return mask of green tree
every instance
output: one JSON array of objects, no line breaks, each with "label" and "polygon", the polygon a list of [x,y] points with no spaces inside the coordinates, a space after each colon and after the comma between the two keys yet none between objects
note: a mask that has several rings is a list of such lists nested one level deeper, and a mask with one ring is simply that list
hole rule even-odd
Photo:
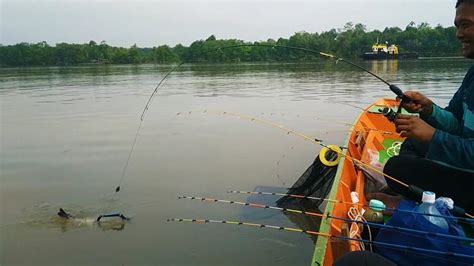
[{"label": "green tree", "polygon": [[170,63],[175,62],[179,60],[178,56],[176,55],[170,47],[166,45],[163,45],[156,48],[153,48],[154,62],[157,63]]},{"label": "green tree", "polygon": [[[51,46],[45,42],[35,43],[20,43],[13,45],[0,45],[0,66],[52,65],[73,65],[87,63],[139,64],[144,63],[173,63],[182,61],[199,63],[200,62],[226,62],[289,61],[311,61],[319,59],[317,55],[295,50],[278,47],[248,46],[237,46],[246,42],[235,39],[219,40],[212,34],[205,40],[197,40],[188,47],[179,44],[172,48],[166,45],[149,48],[141,48],[136,45],[126,48],[109,46],[104,40],[98,44],[92,40],[84,44],[75,44],[61,43]],[[440,24],[433,28],[425,21],[417,25],[412,20],[403,30],[397,27],[387,27],[382,31],[376,30],[368,31],[364,24],[348,22],[342,28],[316,33],[301,31],[294,34],[288,38],[270,39],[252,44],[283,45],[299,47],[331,53],[347,58],[356,58],[369,49],[378,38],[380,42],[387,42],[399,45],[401,51],[415,51],[424,56],[461,56],[460,46],[455,36],[456,28],[452,27],[443,28]],[[218,48],[233,46],[233,48],[221,49]]]}]

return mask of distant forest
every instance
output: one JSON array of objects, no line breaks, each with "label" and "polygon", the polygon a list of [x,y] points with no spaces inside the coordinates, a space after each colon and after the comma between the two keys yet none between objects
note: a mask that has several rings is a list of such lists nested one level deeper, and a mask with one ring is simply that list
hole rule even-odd
[{"label": "distant forest", "polygon": [[0,66],[44,66],[90,64],[131,64],[152,63],[205,62],[219,63],[230,62],[274,62],[307,61],[315,59],[317,55],[286,49],[270,49],[266,47],[241,47],[220,50],[210,53],[205,52],[220,47],[242,44],[274,44],[300,47],[334,54],[340,57],[351,59],[358,58],[361,54],[370,50],[372,45],[378,39],[381,43],[398,44],[400,52],[418,52],[420,56],[461,56],[460,46],[455,36],[456,28],[452,27],[445,28],[440,25],[433,27],[426,23],[416,24],[412,22],[403,30],[397,27],[387,27],[383,31],[375,30],[369,32],[363,24],[348,23],[341,29],[333,29],[320,33],[297,32],[288,39],[282,38],[276,40],[270,39],[253,43],[235,39],[219,40],[213,35],[204,40],[195,41],[188,48],[180,44],[173,47],[163,45],[151,48],[141,48],[134,45],[130,48],[114,47],[109,45],[104,41],[98,43],[94,41],[84,44],[75,44],[61,43],[51,46],[45,42],[35,43],[21,43],[13,45],[0,45]]}]

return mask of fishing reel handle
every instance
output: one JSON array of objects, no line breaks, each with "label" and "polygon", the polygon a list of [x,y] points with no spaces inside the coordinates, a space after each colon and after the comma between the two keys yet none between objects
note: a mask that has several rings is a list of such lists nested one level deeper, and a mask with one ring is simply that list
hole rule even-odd
[{"label": "fishing reel handle", "polygon": [[379,109],[379,110],[389,121],[394,122],[398,114],[398,112],[396,112],[392,109],[388,107],[384,107],[383,109]]}]

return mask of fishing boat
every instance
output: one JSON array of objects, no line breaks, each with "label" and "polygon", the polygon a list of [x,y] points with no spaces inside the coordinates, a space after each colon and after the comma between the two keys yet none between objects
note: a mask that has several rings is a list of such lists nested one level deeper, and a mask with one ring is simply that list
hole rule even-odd
[{"label": "fishing boat", "polygon": [[[374,165],[374,160],[373,155],[376,151],[379,155],[379,160],[382,165],[390,156],[389,149],[394,147],[394,144],[403,140],[396,132],[394,124],[382,114],[383,108],[390,108],[395,111],[399,104],[396,100],[382,99],[376,102],[364,110],[354,125],[353,129],[345,143],[346,149],[337,169],[333,184],[327,198],[339,201],[349,202],[353,201],[351,194],[357,193],[359,201],[359,205],[339,204],[329,201],[325,207],[323,213],[331,213],[335,216],[342,217],[348,217],[348,212],[352,206],[362,212],[361,203],[365,205],[368,204],[365,195],[366,178],[364,176],[364,172],[356,165],[355,160]],[[348,252],[360,250],[360,245],[351,241],[342,241],[324,237],[319,237],[316,242],[312,265],[332,265],[336,259]],[[318,232],[334,235],[344,235],[349,236],[351,232],[345,221],[334,219],[322,219]]]},{"label": "fishing boat", "polygon": [[[345,143],[346,150],[342,152],[331,188],[327,196],[326,204],[321,207],[326,217],[346,217],[346,219],[322,219],[317,231],[320,235],[343,236],[338,238],[332,237],[318,237],[316,241],[312,265],[332,265],[338,258],[350,252],[363,250],[367,247],[360,242],[374,240],[371,235],[369,240],[363,229],[355,221],[359,220],[369,204],[367,197],[367,193],[380,191],[380,187],[374,184],[380,181],[385,181],[385,177],[401,183],[394,178],[383,174],[382,167],[389,158],[398,154],[400,146],[404,139],[397,132],[393,120],[396,116],[400,104],[398,100],[382,99],[377,101],[364,110],[354,124],[354,126]],[[450,261],[448,251],[453,251],[463,253],[456,258],[469,257],[466,262],[472,265],[473,259],[474,246],[459,242],[449,242],[434,238],[429,241],[447,244],[442,248],[438,246],[439,250],[430,250],[430,256],[425,256],[421,253],[432,247],[425,246],[428,242],[419,242],[419,238],[426,239],[428,235],[436,234],[431,228],[419,235],[400,234],[409,230],[414,230],[409,226],[418,224],[409,222],[410,219],[418,219],[416,214],[406,214],[401,206],[397,212],[393,212],[392,221],[406,221],[403,226],[394,227],[392,222],[392,231],[388,234],[379,232],[373,243],[384,244],[390,243],[394,240],[403,245],[410,246],[413,258],[423,259],[415,263],[406,251],[398,253],[394,256],[398,260],[406,260],[410,263],[416,264],[421,261],[423,265],[433,265],[440,261],[462,263],[458,261]],[[472,234],[465,231],[469,238],[461,238],[472,243]],[[456,238],[451,232],[447,235],[442,237]],[[384,250],[376,246],[377,251],[387,254]],[[401,205],[405,202],[411,202],[413,208],[417,207],[412,201],[402,201]],[[473,219],[455,218],[469,220],[471,230]],[[441,257],[433,257],[436,252],[440,254],[444,252]],[[409,189],[415,186],[404,184]],[[462,210],[462,214],[471,217]],[[392,252],[390,259],[395,259]],[[461,226],[454,221],[455,226]],[[408,114],[402,109],[403,113]]]},{"label": "fishing boat", "polygon": [[361,55],[361,58],[365,60],[375,60],[398,59],[418,59],[418,53],[414,52],[408,52],[400,53],[398,46],[394,44],[388,45],[387,43],[383,44],[378,42],[372,45],[372,50]]}]

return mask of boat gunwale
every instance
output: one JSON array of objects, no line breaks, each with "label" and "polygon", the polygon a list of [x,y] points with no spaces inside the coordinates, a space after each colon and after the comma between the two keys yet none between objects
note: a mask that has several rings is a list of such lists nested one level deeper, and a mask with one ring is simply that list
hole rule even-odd
[{"label": "boat gunwale", "polygon": [[[326,237],[318,237],[316,242],[311,265],[317,264],[318,265],[322,265],[324,262],[327,246],[329,239]],[[332,187],[329,194],[327,198],[330,199],[336,199],[339,188],[339,186],[334,184],[339,184],[341,180],[342,176],[342,172],[346,163],[342,163],[338,165]],[[353,125],[350,129],[350,133],[348,134],[344,143],[345,147],[348,147],[354,129],[356,124],[360,121],[360,118],[376,103],[373,103],[362,112],[359,115],[354,121]],[[331,224],[327,219],[322,219],[318,232],[328,234],[330,230]],[[323,213],[332,213],[335,206],[334,202],[329,201],[326,205]],[[344,160],[346,160],[346,156],[349,151],[347,148],[343,153]]]}]

